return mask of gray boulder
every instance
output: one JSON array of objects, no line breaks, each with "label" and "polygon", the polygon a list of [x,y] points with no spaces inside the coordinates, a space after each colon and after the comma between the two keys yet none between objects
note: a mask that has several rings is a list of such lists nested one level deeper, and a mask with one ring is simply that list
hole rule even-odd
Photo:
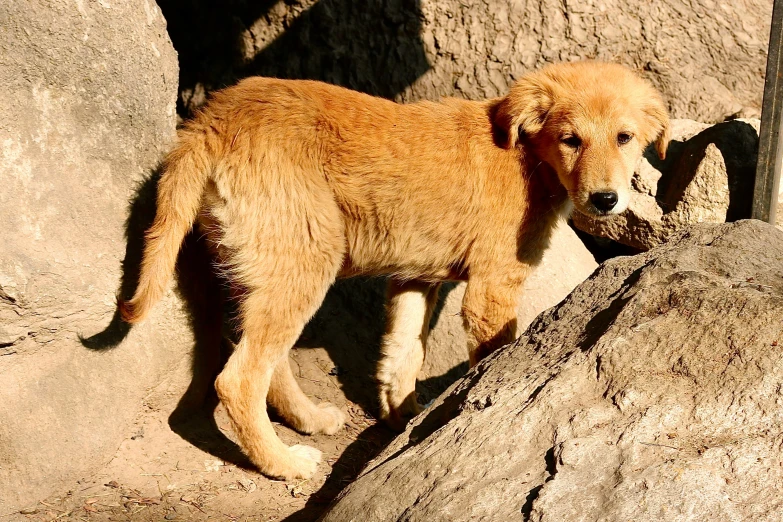
[{"label": "gray boulder", "polygon": [[[150,215],[150,198],[138,192],[147,178],[174,135],[178,60],[166,33],[166,23],[155,3],[149,0],[84,2],[38,1],[0,2],[0,267],[0,515],[42,497],[109,460],[139,409],[147,391],[192,348],[192,337],[179,300],[170,297],[157,309],[154,321],[130,332],[115,320],[112,328],[87,342],[97,349],[122,344],[118,350],[103,351],[86,349],[77,336],[98,333],[111,321],[120,280],[131,285],[134,257],[138,258],[139,235]],[[126,244],[125,232],[137,240]]]},{"label": "gray boulder", "polygon": [[657,249],[632,257],[616,258],[604,264],[560,304],[539,317],[518,341],[482,362],[423,413],[346,488],[321,521],[441,520],[453,522],[478,520],[585,521],[633,520],[637,521],[778,520],[783,509],[783,471],[780,454],[783,413],[783,278],[779,269],[783,254],[783,232],[755,220],[728,224],[694,226]]}]

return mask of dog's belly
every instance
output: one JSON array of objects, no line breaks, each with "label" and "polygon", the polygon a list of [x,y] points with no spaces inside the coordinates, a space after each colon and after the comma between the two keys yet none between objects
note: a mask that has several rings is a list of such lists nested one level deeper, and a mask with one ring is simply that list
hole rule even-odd
[{"label": "dog's belly", "polygon": [[[459,230],[464,230],[454,214],[441,213],[438,220],[427,220],[420,217],[423,213],[413,212],[399,212],[399,208],[392,206],[397,212],[380,212],[376,206],[373,212],[357,212],[353,218],[343,214],[345,250],[344,261],[337,277],[389,275],[408,280],[418,280],[435,282],[467,279],[466,257],[471,241]],[[220,266],[228,266],[236,252],[253,244],[247,241],[235,245],[237,237],[250,237],[258,233],[259,227],[245,208],[254,205],[231,205],[231,200],[222,196],[215,183],[209,182],[206,187],[198,220],[199,227]],[[282,235],[277,239],[277,251],[281,244],[288,243],[295,249],[296,242],[307,243],[311,238],[291,236],[289,227],[280,227],[272,231]],[[268,245],[268,241],[253,246],[263,249]],[[230,238],[226,236],[226,229],[234,230]]]},{"label": "dog's belly", "polygon": [[343,266],[338,274],[338,278],[346,278],[360,276],[393,276],[405,280],[416,280],[434,283],[446,281],[462,281],[467,280],[467,271],[456,268],[434,268],[436,267],[389,265],[383,266],[379,264],[371,266],[358,266],[351,261],[350,257],[346,256]]},{"label": "dog's belly", "polygon": [[426,229],[407,229],[381,228],[365,222],[348,223],[346,227],[347,250],[343,266],[338,277],[348,277],[360,275],[390,275],[409,280],[415,279],[436,282],[448,280],[463,280],[467,278],[467,270],[465,266],[465,246],[444,234],[440,235]]}]

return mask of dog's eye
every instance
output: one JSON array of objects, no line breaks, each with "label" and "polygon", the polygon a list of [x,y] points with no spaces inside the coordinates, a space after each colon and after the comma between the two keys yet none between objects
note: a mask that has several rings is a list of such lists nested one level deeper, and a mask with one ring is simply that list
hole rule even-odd
[{"label": "dog's eye", "polygon": [[565,136],[561,138],[561,142],[566,145],[573,148],[577,148],[581,146],[582,140],[578,136],[572,135],[568,135],[570,136]]},{"label": "dog's eye", "polygon": [[618,134],[617,139],[618,144],[623,145],[629,143],[633,137],[633,135],[629,133],[622,132]]}]

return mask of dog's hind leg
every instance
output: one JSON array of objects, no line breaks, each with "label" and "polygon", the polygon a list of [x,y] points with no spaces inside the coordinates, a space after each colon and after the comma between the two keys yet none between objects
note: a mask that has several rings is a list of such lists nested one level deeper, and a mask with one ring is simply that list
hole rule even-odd
[{"label": "dog's hind leg", "polygon": [[289,426],[301,433],[305,434],[324,433],[330,435],[335,433],[343,426],[345,419],[340,409],[329,403],[323,403],[317,406],[304,394],[293,375],[288,357],[284,357],[278,362],[273,375],[269,392],[267,396],[267,402],[286,422]]},{"label": "dog's hind leg", "polygon": [[[228,201],[229,211],[222,213],[233,220],[222,225],[225,231],[223,240],[232,256],[226,262],[231,275],[245,291],[240,304],[242,337],[214,385],[232,421],[241,446],[261,472],[271,477],[285,479],[308,478],[315,472],[321,453],[314,448],[299,445],[288,448],[276,435],[266,410],[268,394],[274,381],[276,389],[273,395],[279,406],[281,393],[291,392],[291,385],[284,389],[278,385],[291,375],[274,371],[283,363],[288,364],[287,355],[306,323],[316,312],[338,272],[343,260],[345,243],[339,211],[329,193],[312,184],[295,184],[296,178],[289,175],[284,186],[270,182],[262,188],[269,190],[262,201],[237,198]],[[327,410],[327,415],[338,417],[334,412]],[[295,385],[294,393],[302,393]]]},{"label": "dog's hind leg", "polygon": [[274,314],[267,303],[274,300],[260,292],[252,292],[244,298],[242,305],[243,321],[243,334],[233,353],[215,383],[217,392],[233,423],[241,445],[250,459],[262,473],[273,478],[290,479],[309,477],[315,472],[321,453],[313,448],[296,447],[289,448],[276,436],[266,410],[266,398],[275,368],[281,360],[286,359],[290,347],[295,341],[307,318],[303,313],[297,318],[287,314]]},{"label": "dog's hind leg", "polygon": [[430,320],[438,297],[439,284],[434,285],[418,281],[400,282],[390,279],[387,292],[387,320],[386,331],[382,340],[381,355],[376,375],[380,388],[379,402],[381,418],[393,429],[402,430],[410,417],[414,416],[423,410],[417,401],[415,389],[416,378],[423,364]]}]

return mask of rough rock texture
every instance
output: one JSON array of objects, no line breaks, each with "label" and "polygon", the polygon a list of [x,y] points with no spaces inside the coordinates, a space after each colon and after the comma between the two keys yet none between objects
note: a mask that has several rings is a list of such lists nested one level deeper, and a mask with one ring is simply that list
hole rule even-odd
[{"label": "rough rock texture", "polygon": [[782,230],[783,230],[783,179],[779,186],[779,192],[777,201],[776,218],[776,226]]},{"label": "rough rock texture", "polygon": [[776,223],[777,227],[783,230],[783,184],[782,184],[777,202]]},{"label": "rough rock texture", "polygon": [[732,2],[665,0],[657,2],[617,2],[606,0],[567,2],[559,0],[406,0],[354,2],[347,0],[293,0],[284,2],[248,0],[217,2],[206,0],[160,0],[160,4],[169,23],[171,37],[181,57],[181,103],[185,111],[203,102],[205,92],[235,82],[237,78],[255,74],[281,77],[318,79],[405,101],[453,95],[474,99],[505,94],[512,80],[546,63],[589,58],[621,62],[641,71],[662,90],[675,117],[715,122],[735,113],[758,117],[761,101],[772,4],[772,0],[743,0]]},{"label": "rough rock texture", "polygon": [[[156,311],[156,319],[132,332],[116,327],[91,340],[94,348],[106,347],[128,337],[118,350],[105,352],[88,350],[76,336],[101,331],[112,317],[120,277],[131,278],[133,256],[138,256],[138,244],[125,244],[124,231],[137,235],[150,214],[138,215],[149,202],[136,193],[142,179],[149,174],[173,136],[178,65],[159,8],[150,0],[84,2],[40,1],[0,2],[0,266],[0,514],[47,494],[63,482],[105,462],[116,449],[124,430],[140,408],[145,393],[192,347],[190,332],[177,301],[168,298]],[[128,219],[129,200],[137,201]]]},{"label": "rough rock texture", "polygon": [[539,317],[516,343],[498,352],[461,379],[370,464],[323,517],[322,521],[466,520],[601,521],[779,520],[783,507],[783,467],[781,463],[783,408],[783,279],[780,268],[783,257],[783,232],[755,220],[728,224],[695,226],[665,245],[644,254],[610,260],[559,305]]},{"label": "rough rock texture", "polygon": [[672,125],[672,138],[665,162],[661,161],[653,154],[648,154],[641,162],[634,176],[632,197],[627,211],[620,215],[602,219],[597,219],[575,212],[573,217],[574,224],[580,229],[593,235],[608,238],[639,249],[646,250],[660,244],[673,234],[689,224],[706,222],[719,223],[746,218],[750,215],[750,203],[752,199],[757,159],[759,120],[754,119],[744,120],[737,119],[717,124],[713,126],[689,120],[673,120]]}]

